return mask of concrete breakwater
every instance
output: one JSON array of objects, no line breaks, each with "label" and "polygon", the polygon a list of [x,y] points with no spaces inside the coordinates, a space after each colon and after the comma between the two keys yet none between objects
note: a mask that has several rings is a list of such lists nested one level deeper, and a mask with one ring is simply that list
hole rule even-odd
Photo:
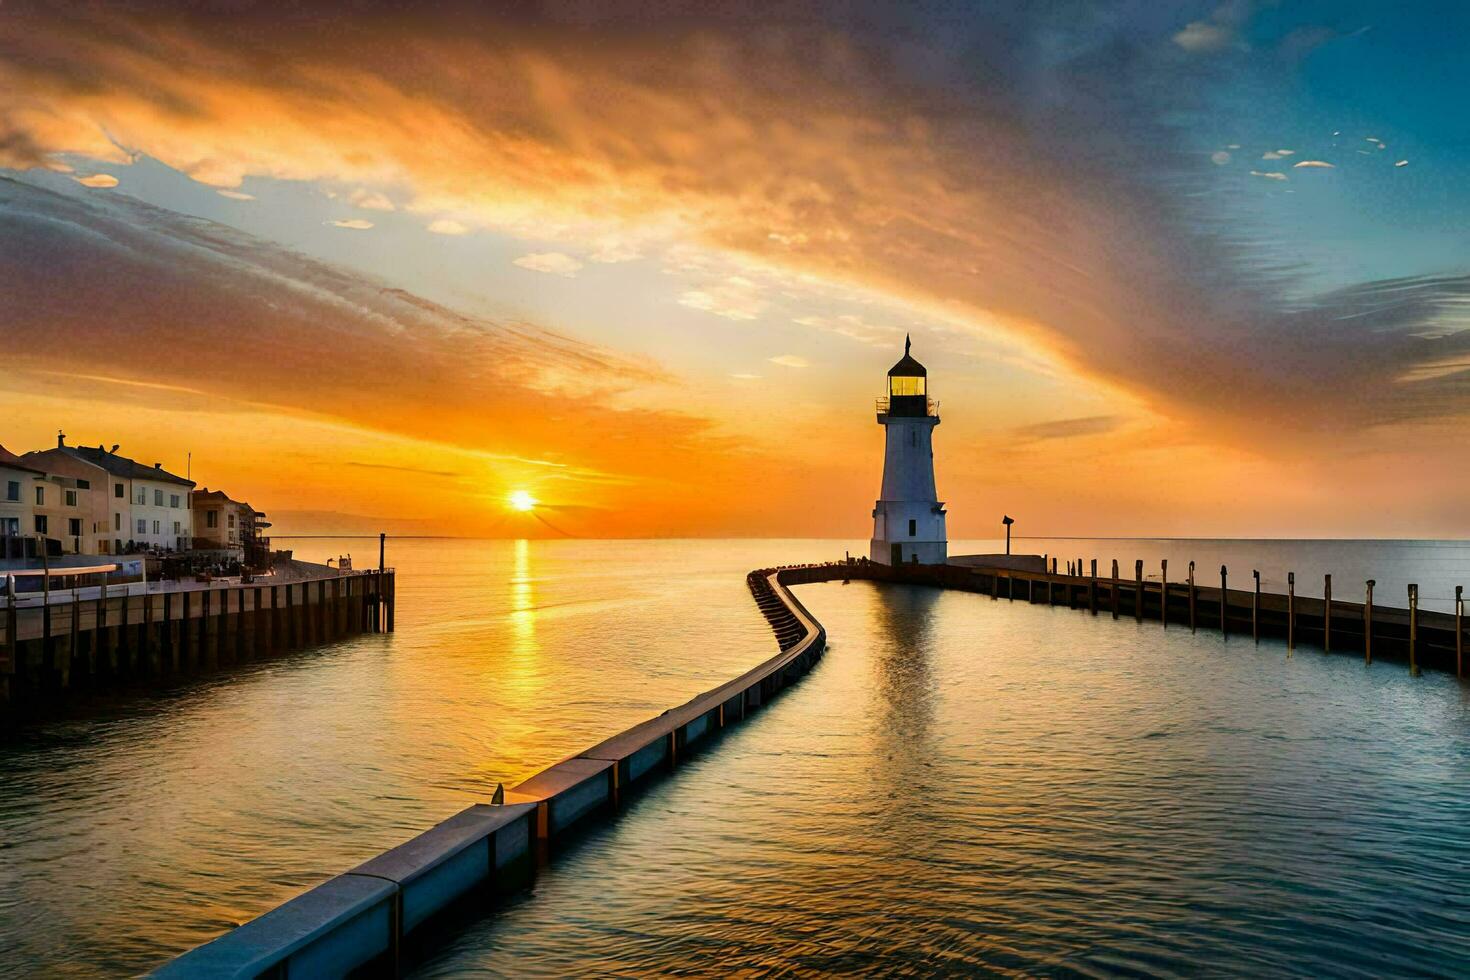
[{"label": "concrete breakwater", "polygon": [[364,632],[393,631],[396,577],[392,569],[340,573],[324,569],[322,574],[277,581],[268,576],[252,583],[207,586],[187,584],[139,593],[91,588],[87,597],[53,592],[45,602],[41,596],[10,597],[0,614],[0,717],[79,688],[97,688],[134,679],[180,676],[270,656]]},{"label": "concrete breakwater", "polygon": [[668,772],[720,730],[740,722],[810,670],[825,650],[826,633],[785,586],[796,569],[762,569],[747,575],[748,588],[776,636],[780,652],[740,676],[548,768],[484,804],[473,805],[409,841],[333,878],[234,930],[179,957],[154,973],[162,977],[330,977],[359,972],[395,972],[409,947],[422,941],[424,927],[452,909],[476,909],[476,901],[522,884],[574,830],[598,816],[615,813],[620,802],[644,783]]}]

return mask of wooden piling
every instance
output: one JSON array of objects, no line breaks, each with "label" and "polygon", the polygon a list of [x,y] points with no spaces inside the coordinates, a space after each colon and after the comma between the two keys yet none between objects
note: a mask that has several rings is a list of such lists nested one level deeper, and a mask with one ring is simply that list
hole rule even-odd
[{"label": "wooden piling", "polygon": [[1119,593],[1119,568],[1117,560],[1113,558],[1111,568],[1110,602],[1112,619],[1117,621],[1118,617]]},{"label": "wooden piling", "polygon": [[214,617],[213,608],[214,604],[212,590],[206,589],[201,595],[201,611],[199,633],[201,640],[198,662],[204,667],[212,668],[218,665],[218,642],[217,623]]},{"label": "wooden piling", "polygon": [[286,583],[284,587],[285,601],[285,616],[288,633],[287,638],[287,649],[294,650],[301,646],[300,625],[291,583]]},{"label": "wooden piling", "polygon": [[1294,572],[1288,572],[1288,604],[1287,617],[1288,649],[1293,651],[1295,644],[1295,607],[1294,584]]},{"label": "wooden piling", "polygon": [[1371,579],[1366,581],[1366,596],[1364,610],[1364,641],[1365,663],[1371,664],[1372,658],[1371,650],[1373,627],[1373,591],[1377,581]]},{"label": "wooden piling", "polygon": [[1323,640],[1324,652],[1331,652],[1332,586],[1332,576],[1328,573],[1324,578],[1324,618],[1323,623],[1324,635]]},{"label": "wooden piling", "polygon": [[147,593],[145,584],[145,590],[143,594],[143,619],[141,645],[141,652],[150,672],[157,673],[157,667],[152,622],[151,596]]},{"label": "wooden piling", "polygon": [[1223,637],[1228,635],[1228,600],[1227,577],[1227,566],[1222,563],[1220,571],[1221,590],[1219,608],[1220,629]]},{"label": "wooden piling", "polygon": [[1144,590],[1143,579],[1143,560],[1135,560],[1135,620],[1141,623],[1143,618],[1143,594]]},{"label": "wooden piling", "polygon": [[18,619],[16,607],[16,596],[10,593],[7,597],[6,618],[6,627],[7,637],[6,641],[7,653],[5,668],[7,672],[12,673],[17,672],[19,651],[18,638]]},{"label": "wooden piling", "polygon": [[1261,591],[1260,574],[1259,570],[1253,570],[1254,588],[1252,600],[1252,632],[1254,642],[1258,645],[1260,640],[1259,623],[1259,616]]},{"label": "wooden piling", "polygon": [[1161,560],[1161,602],[1160,617],[1162,626],[1167,628],[1168,598],[1169,600],[1169,586],[1167,572],[1167,559]]},{"label": "wooden piling", "polygon": [[94,629],[92,645],[94,650],[100,653],[102,662],[109,665],[109,670],[116,665],[112,663],[112,653],[107,623],[107,586],[105,572],[99,588],[99,595],[94,605]]},{"label": "wooden piling", "polygon": [[[72,597],[70,604],[69,631],[70,637],[68,658],[77,658],[80,647],[80,602],[77,601],[75,588],[73,588]],[[67,663],[67,672],[70,673],[71,664]]]},{"label": "wooden piling", "polygon": [[1463,654],[1464,636],[1463,617],[1464,611],[1463,586],[1455,586],[1455,633],[1456,655],[1456,676],[1463,678]]},{"label": "wooden piling", "polygon": [[120,615],[119,642],[122,649],[125,662],[134,673],[138,672],[138,665],[135,661],[133,652],[135,647],[130,636],[130,598],[128,587],[124,585]]},{"label": "wooden piling", "polygon": [[1090,573],[1090,581],[1088,589],[1088,599],[1089,609],[1092,615],[1097,615],[1097,561],[1095,558],[1091,560]]},{"label": "wooden piling", "polygon": [[1197,628],[1196,605],[1195,563],[1192,559],[1188,567],[1188,603],[1189,623],[1192,634]]},{"label": "wooden piling", "polygon": [[1411,675],[1419,674],[1416,657],[1418,615],[1418,584],[1408,584],[1409,617],[1409,662]]}]

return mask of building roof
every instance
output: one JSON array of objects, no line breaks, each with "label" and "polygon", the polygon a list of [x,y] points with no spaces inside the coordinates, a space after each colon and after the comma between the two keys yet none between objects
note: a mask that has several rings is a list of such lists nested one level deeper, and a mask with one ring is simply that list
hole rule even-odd
[{"label": "building roof", "polygon": [[909,352],[911,344],[910,338],[906,335],[904,356],[887,372],[890,377],[898,376],[907,377],[927,377],[927,371],[923,365],[912,357]]},{"label": "building roof", "polygon": [[99,447],[64,446],[59,448],[73,457],[98,466],[113,475],[126,477],[130,479],[174,483],[192,488],[196,484],[192,481],[169,472],[158,466],[150,467]]},{"label": "building roof", "polygon": [[0,465],[13,469],[18,469],[45,475],[45,471],[26,462],[20,457],[9,451],[0,444]]}]

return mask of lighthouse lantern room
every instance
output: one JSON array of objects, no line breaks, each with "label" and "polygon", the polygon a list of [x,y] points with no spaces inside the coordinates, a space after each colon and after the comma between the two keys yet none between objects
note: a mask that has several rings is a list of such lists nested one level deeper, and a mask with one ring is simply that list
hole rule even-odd
[{"label": "lighthouse lantern room", "polygon": [[910,341],[906,337],[904,357],[888,371],[888,394],[878,400],[877,422],[885,427],[885,454],[881,493],[873,510],[874,528],[871,543],[871,559],[884,564],[914,563],[943,565],[947,558],[946,516],[943,503],[937,500],[933,463],[932,432],[940,421],[937,403],[928,397],[926,368],[910,355]]}]

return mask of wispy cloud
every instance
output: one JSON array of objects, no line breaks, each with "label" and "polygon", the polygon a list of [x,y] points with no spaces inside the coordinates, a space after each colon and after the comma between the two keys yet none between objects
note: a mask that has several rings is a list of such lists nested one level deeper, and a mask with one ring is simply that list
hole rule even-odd
[{"label": "wispy cloud", "polygon": [[769,362],[775,364],[785,367],[800,369],[810,367],[810,362],[806,359],[800,356],[789,354],[784,354],[768,358]]},{"label": "wispy cloud", "polygon": [[374,223],[364,219],[344,219],[342,220],[334,220],[329,223],[336,227],[352,230],[367,230],[374,227]]},{"label": "wispy cloud", "polygon": [[677,300],[681,305],[727,319],[743,321],[757,320],[764,312],[769,304],[761,295],[761,287],[751,280],[741,276],[732,276],[722,281],[705,285],[700,288],[683,292]]},{"label": "wispy cloud", "polygon": [[450,236],[462,236],[468,234],[470,230],[468,226],[456,220],[447,218],[434,219],[427,227],[427,230],[432,233]]},{"label": "wispy cloud", "polygon": [[1099,415],[1050,421],[1022,426],[1014,430],[1014,435],[1019,442],[1034,442],[1065,439],[1099,435],[1111,432],[1119,428],[1123,423],[1123,418],[1115,415]]},{"label": "wispy cloud", "polygon": [[119,183],[118,179],[113,175],[99,173],[90,176],[73,178],[77,183],[90,188],[103,189],[116,187]]},{"label": "wispy cloud", "polygon": [[355,468],[407,473],[440,478],[457,478],[467,475],[458,471],[436,470],[412,466],[377,463],[355,460],[345,460],[342,465]]},{"label": "wispy cloud", "polygon": [[583,263],[568,255],[558,252],[529,253],[514,260],[514,265],[530,270],[569,278],[575,276],[583,267]]},{"label": "wispy cloud", "polygon": [[383,193],[365,188],[358,188],[351,193],[348,198],[349,202],[359,208],[386,212],[396,210],[393,202]]}]

